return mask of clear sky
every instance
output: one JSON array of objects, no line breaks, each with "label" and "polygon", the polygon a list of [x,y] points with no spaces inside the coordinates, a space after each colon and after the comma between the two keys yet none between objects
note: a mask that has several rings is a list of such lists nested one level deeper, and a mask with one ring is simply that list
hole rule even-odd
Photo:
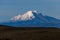
[{"label": "clear sky", "polygon": [[3,21],[4,21],[11,18],[12,17],[16,15],[25,13],[26,11],[33,10],[37,10],[41,12],[46,15],[47,15],[58,18],[59,20],[60,18],[60,0],[0,0],[0,22]]}]

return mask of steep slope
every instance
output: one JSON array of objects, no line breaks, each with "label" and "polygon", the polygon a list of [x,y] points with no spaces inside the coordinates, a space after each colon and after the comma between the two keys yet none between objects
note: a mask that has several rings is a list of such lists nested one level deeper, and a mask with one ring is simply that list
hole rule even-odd
[{"label": "steep slope", "polygon": [[39,13],[36,11],[28,11],[28,12],[22,15],[14,16],[15,17],[11,18],[11,21],[22,21],[33,20],[33,19],[36,20],[43,22],[48,22],[44,17],[42,14],[43,13]]},{"label": "steep slope", "polygon": [[6,25],[19,27],[49,27],[47,26],[51,27],[49,26],[53,27],[51,26],[55,27],[58,26],[59,28],[60,24],[60,20],[49,16],[42,15],[42,13],[38,13],[37,11],[27,11],[29,12],[24,13],[26,14],[20,15],[15,16],[9,20],[9,22],[3,24]]},{"label": "steep slope", "polygon": [[28,11],[28,12],[22,15],[15,16],[12,18],[10,19],[13,20],[18,21],[21,20],[19,21],[24,20],[32,20],[30,19],[35,18],[32,12],[33,11]]},{"label": "steep slope", "polygon": [[49,16],[45,16],[45,18],[49,21],[53,23],[60,23],[60,20],[57,19]]}]

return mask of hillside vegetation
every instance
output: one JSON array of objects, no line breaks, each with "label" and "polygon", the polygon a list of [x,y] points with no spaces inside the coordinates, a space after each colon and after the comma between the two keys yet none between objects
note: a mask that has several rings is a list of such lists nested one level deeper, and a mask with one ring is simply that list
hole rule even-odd
[{"label": "hillside vegetation", "polygon": [[45,27],[41,28],[43,27],[39,28],[35,27],[37,28],[23,28],[21,27],[17,28],[13,27],[5,26],[0,25],[0,40],[60,40],[60,29],[58,28],[51,28],[53,27],[49,28],[43,28]]}]

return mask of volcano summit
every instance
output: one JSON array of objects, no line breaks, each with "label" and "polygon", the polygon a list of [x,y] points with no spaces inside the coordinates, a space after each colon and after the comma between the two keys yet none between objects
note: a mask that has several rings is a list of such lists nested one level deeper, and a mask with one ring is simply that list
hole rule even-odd
[{"label": "volcano summit", "polygon": [[27,11],[27,12],[21,15],[18,15],[13,17],[8,21],[10,22],[2,23],[5,25],[18,27],[57,27],[58,26],[59,28],[60,24],[60,20],[49,16],[43,15],[41,15],[43,14],[36,11]]}]

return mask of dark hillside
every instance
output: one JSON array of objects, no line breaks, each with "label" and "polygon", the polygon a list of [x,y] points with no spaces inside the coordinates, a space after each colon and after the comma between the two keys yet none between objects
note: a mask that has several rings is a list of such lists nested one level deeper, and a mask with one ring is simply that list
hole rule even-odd
[{"label": "dark hillside", "polygon": [[42,28],[44,27],[38,28],[23,28],[21,27],[17,28],[8,26],[4,26],[0,25],[0,40],[60,40],[60,29],[56,28],[51,28],[53,27],[49,28]]}]

